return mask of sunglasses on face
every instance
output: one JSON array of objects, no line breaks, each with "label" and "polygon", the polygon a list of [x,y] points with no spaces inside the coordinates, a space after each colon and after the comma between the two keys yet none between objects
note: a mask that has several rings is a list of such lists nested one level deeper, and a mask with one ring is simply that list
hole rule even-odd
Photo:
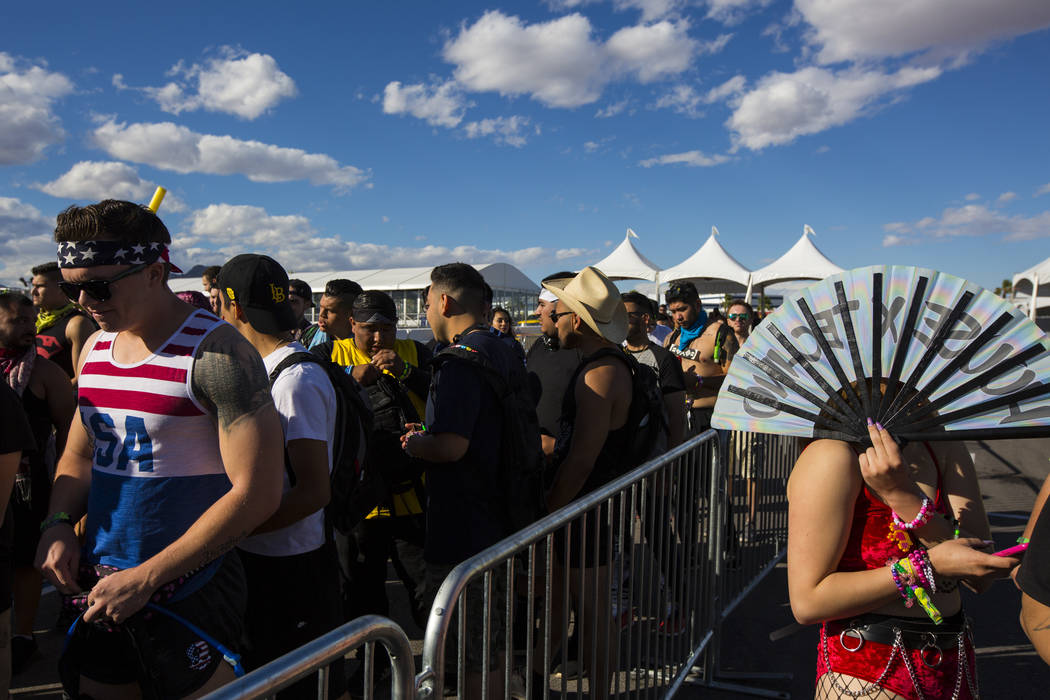
[{"label": "sunglasses on face", "polygon": [[99,302],[108,301],[112,296],[110,285],[124,278],[141,271],[147,267],[150,263],[140,263],[108,279],[96,280],[90,280],[83,282],[74,282],[62,281],[58,283],[60,290],[72,301],[77,302],[82,291]]},{"label": "sunglasses on face", "polygon": [[573,314],[575,312],[569,311],[559,313],[554,310],[550,311],[550,318],[553,322],[557,323],[560,318],[567,315]]},{"label": "sunglasses on face", "polygon": [[750,316],[750,314],[746,312],[742,313],[738,313],[734,314],[732,313],[726,315],[729,320],[747,320]]}]

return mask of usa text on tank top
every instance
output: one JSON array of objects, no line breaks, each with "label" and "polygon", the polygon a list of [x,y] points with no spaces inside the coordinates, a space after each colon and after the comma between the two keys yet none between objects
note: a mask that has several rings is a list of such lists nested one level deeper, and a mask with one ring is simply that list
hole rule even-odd
[{"label": "usa text on tank top", "polygon": [[101,332],[85,359],[79,381],[79,411],[93,445],[92,480],[89,499],[86,548],[89,561],[123,569],[140,564],[175,541],[230,487],[219,452],[216,423],[194,396],[191,385],[194,357],[201,341],[222,322],[211,314],[197,309],[155,354],[138,363],[120,364],[113,360],[112,347],[116,334]]}]

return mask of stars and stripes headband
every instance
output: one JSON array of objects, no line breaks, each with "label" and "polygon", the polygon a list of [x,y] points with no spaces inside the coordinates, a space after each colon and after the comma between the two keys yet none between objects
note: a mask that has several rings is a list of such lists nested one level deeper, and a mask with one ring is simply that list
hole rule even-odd
[{"label": "stars and stripes headband", "polygon": [[170,262],[167,246],[162,242],[132,243],[127,241],[89,240],[90,241],[60,242],[57,249],[58,264],[60,268],[73,268],[109,265],[125,265],[150,264],[160,260],[168,263],[172,272],[181,274],[182,270]]}]

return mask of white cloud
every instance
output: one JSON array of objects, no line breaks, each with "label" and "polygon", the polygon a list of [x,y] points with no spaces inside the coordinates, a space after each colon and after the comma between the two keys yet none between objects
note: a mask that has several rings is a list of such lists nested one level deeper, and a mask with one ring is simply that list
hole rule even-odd
[{"label": "white cloud", "polygon": [[654,109],[670,108],[676,112],[692,118],[699,118],[705,114],[698,108],[703,98],[693,87],[685,84],[680,84],[674,86],[653,104]]},{"label": "white cloud", "polygon": [[194,212],[186,220],[187,230],[174,237],[173,250],[179,260],[188,259],[190,264],[207,264],[223,256],[227,257],[249,250],[270,254],[291,272],[299,271],[433,265],[462,260],[476,264],[503,261],[519,266],[534,264],[576,256],[574,249],[564,249],[551,253],[550,249],[538,246],[514,250],[486,249],[470,246],[435,246],[407,247],[349,241],[319,233],[306,217],[298,215],[272,215],[260,207],[224,204],[216,204]]},{"label": "white cloud", "polygon": [[743,92],[746,85],[746,78],[742,75],[736,75],[717,86],[711,89],[704,95],[703,100],[706,104],[711,104],[720,101],[724,99],[736,97]]},{"label": "white cloud", "polygon": [[457,35],[445,44],[442,57],[454,65],[454,78],[467,90],[478,92],[496,92],[504,96],[527,95],[547,106],[570,108],[592,103],[599,99],[605,86],[614,80],[626,77],[645,83],[680,74],[691,67],[694,57],[706,47],[688,35],[689,23],[684,20],[666,20],[623,28],[615,33],[604,43],[594,37],[593,27],[586,17],[575,13],[546,22],[528,24],[519,18],[494,10],[487,12],[472,25],[463,25]]},{"label": "white cloud", "polygon": [[246,141],[227,136],[201,134],[171,122],[126,124],[109,118],[92,132],[94,143],[113,157],[181,173],[202,173],[222,175],[241,174],[255,182],[281,182],[305,179],[316,185],[332,185],[338,190],[345,190],[366,183],[371,174],[353,166],[342,166],[330,156],[253,141]]},{"label": "white cloud", "polygon": [[593,153],[597,151],[601,147],[600,143],[593,141],[586,141],[583,145],[584,151],[588,153]]},{"label": "white cloud", "polygon": [[831,150],[830,146],[826,145],[822,145],[816,149],[815,153],[819,155],[825,154]]},{"label": "white cloud", "polygon": [[598,110],[595,114],[595,118],[607,118],[615,116],[623,112],[628,107],[630,100],[626,98],[620,101],[612,103],[603,108]]},{"label": "white cloud", "polygon": [[[143,202],[149,202],[158,185],[140,177],[136,169],[124,163],[110,162],[82,161],[73,165],[70,170],[51,182],[32,185],[36,189],[55,197],[96,201],[109,198]],[[169,192],[163,201],[164,210],[177,212],[186,209],[185,204]]]},{"label": "white cloud", "polygon": [[385,86],[383,97],[383,111],[387,114],[400,114],[407,113],[417,118],[426,120],[430,125],[454,128],[462,121],[466,108],[470,106],[464,97],[461,89],[454,80],[450,80],[438,85],[429,85],[423,84],[403,85],[397,81],[392,81]]},{"label": "white cloud", "polygon": [[653,24],[628,27],[615,32],[605,44],[605,50],[612,62],[614,71],[634,74],[640,82],[646,83],[682,73],[690,67],[694,57],[701,49],[700,43],[688,36],[689,23],[683,19],[676,22],[665,20]]},{"label": "white cloud", "polygon": [[1019,197],[1015,192],[1010,191],[1000,194],[997,199],[997,203],[1001,205],[1017,199]]},{"label": "white cloud", "polygon": [[883,237],[882,244],[883,247],[889,247],[907,245],[913,245],[918,242],[914,239],[894,234],[889,234]]},{"label": "white cloud", "polygon": [[1011,216],[979,204],[968,204],[960,207],[951,207],[944,209],[939,217],[925,217],[912,224],[897,222],[883,226],[888,230],[903,234],[919,234],[933,238],[947,238],[965,236],[977,236],[1000,235],[1007,240],[1026,240],[1050,236],[1050,210],[1030,216],[1018,215]]},{"label": "white cloud", "polygon": [[980,48],[990,42],[1017,36],[1050,26],[1050,3],[1040,0],[880,0],[796,0],[795,8],[811,27],[809,41],[820,47],[816,60],[825,64],[842,61],[903,55],[934,48],[943,53],[960,53]]},{"label": "white cloud", "polygon": [[1034,196],[1040,196],[1046,194],[1050,194],[1050,183],[1046,183],[1037,189]]},{"label": "white cloud", "polygon": [[707,17],[728,24],[735,24],[743,20],[750,10],[769,5],[772,0],[707,0],[708,10]]},{"label": "white cloud", "polygon": [[970,193],[965,196],[965,201],[975,201],[981,199],[981,195],[977,193]]},{"label": "white cloud", "polygon": [[17,278],[26,276],[30,269],[39,264],[55,259],[55,245],[52,238],[55,222],[54,217],[44,216],[38,209],[15,198],[0,196],[0,279],[12,284],[17,284]]},{"label": "white cloud", "polygon": [[47,147],[63,140],[65,134],[53,109],[55,102],[74,91],[73,83],[62,74],[49,71],[42,65],[26,65],[7,53],[0,52],[0,165],[7,165],[28,163],[40,159]]},{"label": "white cloud", "polygon": [[735,146],[759,150],[771,145],[784,145],[803,135],[816,133],[850,122],[874,108],[884,95],[938,78],[942,71],[936,67],[919,68],[905,67],[889,74],[878,69],[854,67],[835,72],[812,66],[790,73],[773,72],[763,77],[751,91],[732,101],[735,110],[725,124],[731,129]]},{"label": "white cloud", "polygon": [[698,150],[694,150],[686,152],[665,155],[640,161],[639,165],[648,168],[657,165],[665,165],[682,164],[694,167],[709,167],[721,164],[731,160],[728,156],[720,154],[709,156]]},{"label": "white cloud", "polygon": [[527,140],[524,132],[530,124],[530,118],[518,115],[507,117],[490,118],[466,123],[463,128],[465,136],[471,139],[486,137],[491,137],[498,143],[503,143],[519,148],[525,145]]},{"label": "white cloud", "polygon": [[[641,11],[641,19],[646,22],[663,18],[677,13],[685,4],[684,0],[612,0],[613,8],[619,11],[636,10]],[[548,0],[548,5],[557,10],[569,10],[602,1],[600,0]]]},{"label": "white cloud", "polygon": [[555,253],[555,259],[559,261],[586,256],[594,256],[599,251],[582,248],[568,248],[566,249],[558,249]]},{"label": "white cloud", "polygon": [[[268,54],[252,53],[226,46],[220,49],[220,56],[206,61],[203,65],[195,63],[187,67],[180,61],[166,73],[176,79],[162,86],[140,88],[143,92],[156,102],[162,110],[175,114],[201,109],[232,114],[250,120],[257,118],[283,100],[297,95],[297,88],[292,78],[280,70],[275,59]],[[114,87],[125,89],[122,76],[118,73],[113,80]]]}]

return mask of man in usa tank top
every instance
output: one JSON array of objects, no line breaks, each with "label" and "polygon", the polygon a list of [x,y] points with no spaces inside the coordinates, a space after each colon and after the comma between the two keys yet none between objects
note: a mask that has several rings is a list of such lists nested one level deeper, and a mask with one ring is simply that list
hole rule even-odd
[{"label": "man in usa tank top", "polygon": [[[281,428],[260,356],[240,334],[211,314],[182,303],[167,287],[170,233],[153,211],[134,203],[108,200],[85,207],[71,207],[59,215],[55,234],[64,293],[83,306],[102,329],[86,342],[80,365],[79,420],[74,419],[57,475],[37,557],[38,564],[72,607],[83,611],[60,660],[59,671],[65,689],[72,697],[119,698],[151,695],[166,700],[204,692],[233,678],[236,670],[222,658],[235,658],[242,633],[246,586],[237,556],[223,556],[274,512],[280,500],[283,473]],[[86,515],[86,542],[82,550],[70,525]]]}]

